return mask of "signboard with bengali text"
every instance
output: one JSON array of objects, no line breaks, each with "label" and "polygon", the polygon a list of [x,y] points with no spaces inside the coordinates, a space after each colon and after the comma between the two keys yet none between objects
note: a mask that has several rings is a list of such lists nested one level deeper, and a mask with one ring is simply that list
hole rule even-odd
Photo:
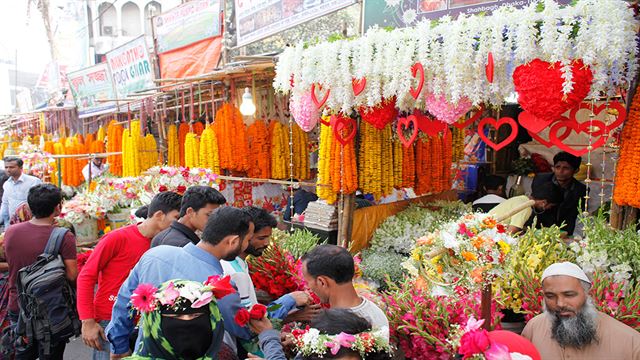
[{"label": "signboard with bengali text", "polygon": [[193,0],[177,7],[167,12],[153,18],[153,22],[156,39],[157,51],[161,53],[180,48],[205,39],[221,35],[220,15],[221,11],[220,0]]},{"label": "signboard with bengali text", "polygon": [[125,99],[129,95],[138,91],[154,87],[154,73],[150,59],[144,36],[142,36],[107,53],[106,58],[114,83],[118,99]]},{"label": "signboard with bengali text", "polygon": [[106,102],[99,101],[116,98],[112,79],[107,63],[101,63],[90,67],[67,74],[68,83],[77,107],[79,116],[84,117],[97,115],[110,112],[115,110],[116,104],[114,101]]}]

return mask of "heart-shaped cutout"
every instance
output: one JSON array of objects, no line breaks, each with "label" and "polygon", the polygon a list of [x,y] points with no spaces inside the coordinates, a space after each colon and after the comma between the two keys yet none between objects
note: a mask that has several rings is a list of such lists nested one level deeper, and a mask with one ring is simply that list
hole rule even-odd
[{"label": "heart-shaped cutout", "polygon": [[411,87],[410,88],[410,92],[413,98],[417,100],[422,90],[424,83],[425,76],[424,72],[424,68],[422,64],[420,62],[416,62],[411,68],[411,73],[413,78],[415,78],[419,73],[417,88]]},{"label": "heart-shaped cutout", "polygon": [[364,90],[366,86],[366,77],[364,77],[360,79],[352,78],[352,87],[354,94],[354,96],[357,96],[361,94]]},{"label": "heart-shaped cutout", "polygon": [[[400,118],[398,119],[396,131],[399,138],[401,142],[405,148],[409,148],[417,137],[418,133],[418,124],[416,116],[410,115],[411,116]],[[409,129],[411,125],[413,125],[413,129],[410,137],[407,139],[404,134],[404,131]]]},{"label": "heart-shaped cutout", "polygon": [[[539,142],[541,144],[550,149],[553,145],[550,141],[544,138],[539,135],[539,131],[538,133],[528,130],[527,129],[528,134],[535,140]],[[558,136],[558,138],[562,141],[564,141],[570,134],[572,130],[569,128],[565,128],[565,132]],[[561,118],[556,121],[557,122],[570,121],[567,117],[562,116]],[[552,122],[550,125],[554,124],[555,122]]]},{"label": "heart-shaped cutout", "polygon": [[[332,117],[323,115],[323,116],[320,117],[320,123],[326,126],[331,126],[331,118]],[[327,119],[329,120],[326,120]]]},{"label": "heart-shaped cutout", "polygon": [[518,96],[518,101],[522,108],[541,120],[548,121],[553,121],[560,117],[563,113],[579,105],[588,94],[593,80],[593,75],[589,67],[584,64],[582,60],[575,60],[571,65],[573,88],[571,92],[565,95],[563,91],[564,78],[561,70],[563,66],[558,62],[553,64],[539,59],[535,59],[529,63],[518,66],[513,73],[514,86]]},{"label": "heart-shaped cutout", "polygon": [[435,136],[447,129],[447,124],[443,122],[433,118],[423,113],[419,110],[415,109],[413,113],[417,120],[418,128],[421,131],[425,134],[431,137]]},{"label": "heart-shaped cutout", "polygon": [[[516,122],[513,118],[505,117],[498,120],[490,117],[481,120],[478,126],[478,130],[477,131],[480,138],[489,146],[496,151],[498,151],[510,144],[517,137],[518,131],[518,127]],[[494,142],[487,137],[484,132],[484,127],[487,125],[492,125],[497,131],[502,125],[507,125],[511,127],[511,132],[509,136],[501,142],[497,143]]]},{"label": "heart-shaped cutout", "polygon": [[328,99],[328,98],[330,94],[330,89],[327,89],[326,92],[320,101],[319,102],[318,97],[316,93],[316,89],[320,90],[321,92],[322,88],[322,85],[318,85],[317,87],[315,83],[313,83],[311,89],[311,96],[312,100],[318,109],[322,108]]},{"label": "heart-shaped cutout", "polygon": [[335,138],[344,146],[354,139],[357,130],[357,126],[356,122],[353,118],[349,117],[340,114],[338,115],[331,115],[331,124],[334,135]]},{"label": "heart-shaped cutout", "polygon": [[489,83],[493,83],[494,79],[494,61],[492,52],[489,52],[488,55],[487,63],[485,66],[485,71],[487,79]]},{"label": "heart-shaped cutout", "polygon": [[[606,127],[606,131],[609,132],[619,127],[623,123],[625,119],[627,114],[625,106],[619,102],[615,101],[608,104],[610,105],[608,107],[610,109],[616,110],[618,113],[614,122],[610,124]],[[576,117],[578,112],[583,109],[592,110],[592,105],[589,103],[581,103],[579,106],[571,110],[570,115],[570,119],[575,122],[577,122]],[[593,111],[596,117],[603,111],[607,110],[607,105],[602,103],[601,105],[593,106]],[[609,116],[609,114],[605,114],[605,116]]]},{"label": "heart-shaped cutout", "polygon": [[482,115],[485,108],[484,109],[484,104],[482,104],[479,109],[475,112],[473,116],[472,116],[466,121],[461,123],[457,122],[453,123],[454,126],[460,129],[462,129],[472,124],[479,119]]},{"label": "heart-shaped cutout", "polygon": [[[605,139],[602,135],[606,128],[605,124],[598,120],[579,123],[572,121],[564,121],[555,123],[551,128],[549,135],[550,142],[560,149],[576,156],[581,156],[589,152],[588,145],[580,149],[576,148],[564,143],[558,134],[561,128],[566,128],[574,131],[577,133],[583,132],[589,134],[590,132],[592,136],[600,136],[597,140],[591,144],[593,151],[605,144]],[[593,131],[592,126],[598,128],[598,131]]]},{"label": "heart-shaped cutout", "polygon": [[529,132],[538,133],[553,123],[553,121],[547,121],[540,119],[536,117],[532,114],[526,111],[522,111],[518,117],[518,121],[522,127],[523,127]]}]

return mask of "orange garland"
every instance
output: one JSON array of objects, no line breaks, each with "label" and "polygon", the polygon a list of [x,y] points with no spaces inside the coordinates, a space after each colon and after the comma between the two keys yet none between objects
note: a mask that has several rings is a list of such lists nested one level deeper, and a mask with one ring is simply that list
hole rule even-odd
[{"label": "orange garland", "polygon": [[640,87],[639,83],[634,96],[630,108],[621,136],[621,145],[619,158],[616,169],[615,184],[613,197],[615,202],[619,205],[624,206],[640,207],[640,197],[637,196],[640,191]]},{"label": "orange garland", "polygon": [[248,146],[246,139],[246,129],[243,118],[237,107],[227,103],[220,108],[216,114],[216,119],[214,125],[217,137],[220,159],[220,168],[241,172],[245,172],[249,169]]},{"label": "orange garland", "polygon": [[[332,188],[335,193],[340,193],[341,191],[345,194],[352,194],[358,189],[358,173],[356,161],[355,144],[354,138],[345,145],[343,145],[338,141],[333,141],[332,144],[331,167],[331,172]],[[342,128],[342,136],[347,136],[347,130]]]},{"label": "orange garland", "polygon": [[402,164],[403,168],[402,175],[402,188],[413,188],[415,184],[415,150],[412,144],[409,148],[402,146],[403,157]]},{"label": "orange garland", "polygon": [[180,166],[185,166],[185,143],[186,137],[189,132],[189,126],[187,123],[183,122],[179,124],[178,133],[179,144],[180,154]]},{"label": "orange garland", "polygon": [[271,175],[271,144],[269,132],[267,126],[263,120],[257,120],[247,128],[247,133],[249,152],[249,168],[247,172],[248,176],[256,178],[269,178]]},{"label": "orange garland", "polygon": [[[107,140],[106,151],[110,153],[113,152],[122,152],[122,134],[124,130],[121,125],[117,124],[116,120],[112,120],[109,124],[107,128]],[[123,171],[122,166],[122,155],[109,155],[107,158],[107,163],[110,165],[109,170],[110,173],[117,176],[122,176]]]}]

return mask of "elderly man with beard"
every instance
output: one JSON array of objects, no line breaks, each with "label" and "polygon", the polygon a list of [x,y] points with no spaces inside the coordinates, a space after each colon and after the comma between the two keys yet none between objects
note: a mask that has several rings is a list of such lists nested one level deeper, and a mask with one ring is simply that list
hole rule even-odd
[{"label": "elderly man with beard", "polygon": [[581,268],[570,262],[552,264],[543,272],[542,279],[545,313],[535,317],[526,326],[522,335],[533,343],[539,351],[543,360],[549,359],[612,360],[616,359],[640,360],[640,334],[633,329],[605,314],[596,310],[592,300],[589,295],[589,291],[592,285],[589,279]]}]

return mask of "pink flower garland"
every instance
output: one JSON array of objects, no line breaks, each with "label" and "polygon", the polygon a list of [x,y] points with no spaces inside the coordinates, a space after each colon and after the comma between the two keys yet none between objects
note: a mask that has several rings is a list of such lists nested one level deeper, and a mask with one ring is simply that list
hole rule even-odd
[{"label": "pink flower garland", "polygon": [[439,95],[429,94],[426,98],[426,109],[439,120],[449,124],[453,124],[462,116],[471,110],[472,104],[466,97],[459,100],[457,105],[450,104],[443,95]]}]

